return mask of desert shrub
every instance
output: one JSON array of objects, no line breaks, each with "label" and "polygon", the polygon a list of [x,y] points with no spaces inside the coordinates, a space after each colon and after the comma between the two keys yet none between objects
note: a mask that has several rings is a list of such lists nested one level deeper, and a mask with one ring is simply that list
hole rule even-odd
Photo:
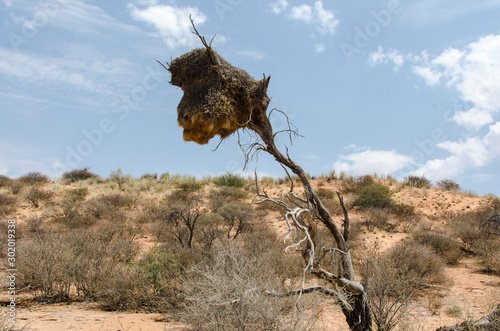
[{"label": "desert shrub", "polygon": [[99,288],[98,297],[99,305],[101,309],[113,311],[122,310],[142,311],[163,313],[170,312],[174,309],[181,308],[184,301],[184,295],[182,291],[182,283],[186,269],[200,260],[198,255],[192,250],[174,250],[170,247],[165,246],[152,248],[137,261],[124,265],[119,265],[111,277],[105,278]]},{"label": "desert shrub", "polygon": [[16,203],[17,200],[15,196],[12,196],[0,193],[0,215],[9,214],[15,211]]},{"label": "desert shrub", "polygon": [[462,247],[464,250],[473,252],[477,249],[477,245],[482,241],[487,239],[487,234],[481,232],[481,224],[491,216],[492,212],[489,208],[483,208],[478,210],[452,215],[450,222],[452,225],[456,234],[462,243]]},{"label": "desert shrub", "polygon": [[223,218],[220,214],[214,213],[210,213],[201,216],[199,220],[199,241],[206,249],[210,249],[215,244],[216,240],[224,234],[224,230],[222,226],[224,222]]},{"label": "desert shrub", "polygon": [[49,177],[45,175],[40,172],[30,172],[18,178],[19,181],[25,184],[31,185],[38,184],[42,184],[50,182],[50,181]]},{"label": "desert shrub", "polygon": [[103,196],[99,198],[99,200],[110,206],[118,208],[131,208],[136,204],[137,200],[137,199],[134,195],[130,194],[112,193],[113,194],[108,194]]},{"label": "desert shrub", "polygon": [[240,188],[231,187],[225,186],[221,186],[210,190],[209,198],[210,200],[210,207],[213,211],[217,211],[223,204],[244,199],[247,198],[247,192]]},{"label": "desert shrub", "polygon": [[404,204],[397,204],[392,207],[392,210],[395,215],[399,220],[403,220],[407,218],[411,218],[415,216],[416,216],[415,209],[415,207],[410,205]]},{"label": "desert shrub", "polygon": [[407,282],[405,278],[401,276],[394,264],[384,256],[377,256],[370,259],[367,270],[364,276],[364,284],[366,284],[367,301],[371,311],[374,325],[376,330],[385,331],[389,331],[395,329],[404,318],[408,311],[408,304],[413,294],[414,289],[407,286]]},{"label": "desert shrub", "polygon": [[490,203],[494,211],[500,211],[500,198],[495,196],[494,196],[490,198]]},{"label": "desert shrub", "polygon": [[129,264],[138,251],[133,238],[117,227],[101,227],[95,229],[79,231],[73,231],[61,234],[39,232],[30,240],[23,240],[19,245],[19,275],[18,279],[21,286],[30,286],[38,300],[61,301],[70,301],[76,299],[71,297],[74,288],[79,299],[86,300],[98,300],[103,284],[114,279],[116,271]]},{"label": "desert shrub", "polygon": [[34,293],[36,299],[43,301],[68,301],[70,297],[71,284],[72,282],[71,275],[67,272],[71,265],[74,261],[68,253],[71,249],[70,243],[62,236],[51,234],[44,235],[40,234],[31,240],[24,240],[19,242],[17,257],[18,261],[18,274],[16,280],[21,288],[29,286]]},{"label": "desert shrub", "polygon": [[234,239],[240,234],[250,229],[249,221],[253,218],[254,211],[252,206],[242,203],[234,202],[232,203],[227,203],[223,205],[218,209],[218,213],[222,218],[227,228],[226,234],[228,238]]},{"label": "desert shrub", "polygon": [[349,176],[343,175],[345,176],[341,176],[342,181],[342,185],[339,191],[343,194],[352,193],[358,193],[365,188],[371,186],[375,184],[373,176],[368,175],[357,177],[353,176]]},{"label": "desert shrub", "polygon": [[6,176],[2,175],[0,175],[0,187],[4,187],[9,185],[11,183],[12,179]]},{"label": "desert shrub", "polygon": [[71,245],[71,253],[73,261],[67,272],[70,274],[79,297],[86,300],[94,300],[98,299],[102,284],[118,269],[123,265],[127,265],[134,257],[138,251],[132,237],[123,232],[119,228],[107,227],[100,227],[100,228],[77,231],[70,232],[66,237],[67,242]]},{"label": "desert shrub", "polygon": [[195,181],[186,181],[188,182],[184,182],[177,184],[177,187],[182,190],[187,191],[198,191],[202,189],[203,187],[203,185],[202,184]]},{"label": "desert shrub", "polygon": [[34,216],[25,219],[25,229],[30,233],[37,233],[41,232],[41,230],[43,219],[42,217]]},{"label": "desert shrub", "polygon": [[454,181],[449,179],[443,179],[436,182],[437,187],[443,190],[448,191],[456,192],[460,190],[460,185]]},{"label": "desert shrub", "polygon": [[404,178],[404,185],[420,188],[430,188],[431,186],[431,181],[424,176],[425,175],[419,176],[411,175]]},{"label": "desert shrub", "polygon": [[418,243],[422,245],[426,246],[432,249],[448,263],[452,265],[457,265],[462,255],[458,242],[449,237],[444,234],[433,232],[418,232],[413,235],[413,239]]},{"label": "desert shrub", "polygon": [[[187,299],[186,307],[178,314],[181,320],[198,330],[302,330],[312,326],[314,322],[309,314],[296,313],[296,298],[290,297],[282,298],[265,294],[265,291],[280,292],[285,289],[276,277],[275,260],[276,256],[261,243],[260,255],[238,240],[230,240],[222,243],[215,248],[207,261],[203,261],[190,268],[183,286]],[[303,298],[300,306],[307,306],[309,298]]]},{"label": "desert shrub", "polygon": [[444,279],[441,259],[431,250],[414,242],[404,242],[395,246],[383,254],[376,253],[368,257],[363,275],[366,286],[368,303],[370,307],[377,330],[394,330],[406,315],[409,303],[414,293],[427,284],[442,283]]},{"label": "desert shrub", "polygon": [[63,196],[64,194],[64,197],[68,198],[73,201],[82,201],[87,197],[88,193],[88,189],[86,188],[74,188],[76,189],[71,189],[64,191]]},{"label": "desert shrub", "polygon": [[227,173],[220,176],[214,177],[213,181],[216,186],[225,186],[232,187],[241,188],[245,185],[245,180],[240,176],[235,174],[229,173]]},{"label": "desert shrub", "polygon": [[107,201],[107,198],[102,199],[102,197],[95,197],[87,200],[83,206],[83,213],[91,216],[95,219],[112,220],[116,222],[121,222],[125,220],[125,215],[120,209],[120,208],[113,205]]},{"label": "desert shrub", "polygon": [[367,208],[365,215],[365,221],[364,223],[369,231],[373,231],[376,228],[386,231],[390,231],[393,229],[393,225],[390,222],[390,216],[389,212],[385,209],[379,208]]},{"label": "desert shrub", "polygon": [[111,171],[109,176],[109,180],[116,183],[118,185],[119,189],[123,190],[124,188],[124,184],[128,182],[130,179],[130,177],[123,174],[122,169],[120,168],[116,169],[118,170]]},{"label": "desert shrub", "polygon": [[462,248],[465,250],[478,256],[482,261],[486,271],[491,272],[500,273],[500,213],[487,208],[483,208],[475,211],[457,215],[451,220],[455,231],[462,243]]},{"label": "desert shrub", "polygon": [[336,199],[336,194],[333,190],[322,188],[318,188],[317,190],[316,188],[316,193],[321,200],[328,199]]},{"label": "desert shrub", "polygon": [[87,228],[95,224],[98,219],[90,213],[85,211],[89,210],[81,207],[88,193],[88,188],[77,188],[64,191],[61,198],[54,209],[52,217],[55,222],[62,224],[70,228]]},{"label": "desert shrub", "polygon": [[371,184],[373,185],[364,186],[359,192],[358,198],[354,201],[354,205],[364,208],[368,208],[372,207],[379,208],[385,208],[394,206],[395,204],[391,197],[393,193],[389,188],[381,184]]},{"label": "desert shrub", "polygon": [[89,171],[87,167],[82,169],[76,169],[63,173],[62,178],[63,179],[70,182],[74,182],[86,180],[91,178],[95,178],[98,176],[97,175]]},{"label": "desert shrub", "polygon": [[407,280],[409,286],[413,288],[420,289],[425,285],[442,283],[445,280],[443,272],[443,260],[431,249],[414,242],[410,241],[408,242],[403,242],[396,245],[387,252],[386,258],[390,260],[397,267],[397,271],[400,276]]},{"label": "desert shrub", "polygon": [[25,186],[25,184],[18,179],[13,179],[15,180],[11,180],[8,184],[8,187],[12,194],[16,195],[20,193]]},{"label": "desert shrub", "polygon": [[144,179],[149,179],[154,180],[158,179],[158,173],[145,173],[147,174],[143,174],[140,178],[141,180]]},{"label": "desert shrub", "polygon": [[24,197],[27,202],[34,208],[38,208],[39,207],[44,203],[48,201],[53,197],[53,193],[49,191],[41,189],[37,187],[32,187],[25,193]]}]

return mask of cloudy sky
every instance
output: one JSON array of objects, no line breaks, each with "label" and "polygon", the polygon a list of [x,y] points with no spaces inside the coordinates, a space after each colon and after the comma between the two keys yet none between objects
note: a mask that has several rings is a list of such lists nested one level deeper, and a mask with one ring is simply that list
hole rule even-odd
[{"label": "cloudy sky", "polygon": [[[268,92],[272,98],[271,107],[284,110],[303,136],[290,145],[285,136],[280,138],[281,147],[288,146],[291,156],[314,176],[334,170],[359,175],[372,173],[389,174],[402,178],[409,174],[423,174],[432,180],[453,179],[463,187],[481,194],[500,192],[500,0],[347,1],[259,0],[170,1],[164,0],[97,1],[87,0],[0,0],[0,13],[3,37],[0,42],[0,173],[15,177],[36,169],[56,178],[69,169],[87,167],[104,177],[117,168],[135,176],[154,171],[198,175],[243,171],[244,159],[235,136],[225,140],[216,151],[217,139],[204,146],[184,142],[176,120],[176,108],[183,91],[168,84],[170,76],[155,60],[167,62],[201,44],[191,32],[189,14],[194,18],[200,33],[210,38],[216,34],[212,47],[230,62],[260,79],[263,73],[272,77]],[[247,169],[282,177],[281,169],[267,155],[260,155]],[[284,118],[277,116],[272,121],[277,130],[285,126]],[[243,133],[240,138],[246,143],[249,138]]]}]

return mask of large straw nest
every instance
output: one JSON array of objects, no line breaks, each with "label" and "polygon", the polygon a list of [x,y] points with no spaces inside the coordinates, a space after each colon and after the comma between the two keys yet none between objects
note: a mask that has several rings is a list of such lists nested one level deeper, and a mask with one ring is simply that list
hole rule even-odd
[{"label": "large straw nest", "polygon": [[230,64],[210,47],[193,50],[173,60],[169,65],[168,69],[171,74],[171,84],[179,87],[183,90],[184,94],[178,106],[178,124],[184,129],[183,136],[184,141],[193,141],[199,144],[205,144],[217,134],[223,139],[243,127],[247,127],[251,122],[264,117],[270,100],[266,92],[269,81],[264,75],[264,80],[256,81],[245,71],[235,67]]}]

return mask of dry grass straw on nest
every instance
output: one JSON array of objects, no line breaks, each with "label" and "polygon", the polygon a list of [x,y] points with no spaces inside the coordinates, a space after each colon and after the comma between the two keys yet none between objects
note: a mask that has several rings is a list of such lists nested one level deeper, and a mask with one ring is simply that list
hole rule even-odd
[{"label": "dry grass straw on nest", "polygon": [[244,70],[234,67],[218,54],[205,42],[204,38],[198,35],[206,47],[195,49],[174,59],[169,65],[168,69],[171,74],[171,84],[179,87],[185,92],[178,106],[178,123],[184,130],[183,135],[184,141],[193,141],[200,144],[205,144],[217,134],[223,139],[243,127],[247,127],[250,122],[255,121],[266,116],[267,107],[270,100],[266,92],[269,81],[269,77],[259,81],[255,80]]}]

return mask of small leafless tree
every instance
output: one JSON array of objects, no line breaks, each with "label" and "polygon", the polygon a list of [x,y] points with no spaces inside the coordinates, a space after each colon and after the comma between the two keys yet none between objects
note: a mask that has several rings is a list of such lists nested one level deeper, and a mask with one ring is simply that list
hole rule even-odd
[{"label": "small leafless tree", "polygon": [[198,193],[186,191],[174,191],[171,196],[168,197],[167,202],[168,205],[165,211],[165,220],[168,226],[168,231],[182,247],[191,248],[193,243],[194,234],[197,227],[197,222],[202,214],[200,210],[200,204],[201,198]]}]

